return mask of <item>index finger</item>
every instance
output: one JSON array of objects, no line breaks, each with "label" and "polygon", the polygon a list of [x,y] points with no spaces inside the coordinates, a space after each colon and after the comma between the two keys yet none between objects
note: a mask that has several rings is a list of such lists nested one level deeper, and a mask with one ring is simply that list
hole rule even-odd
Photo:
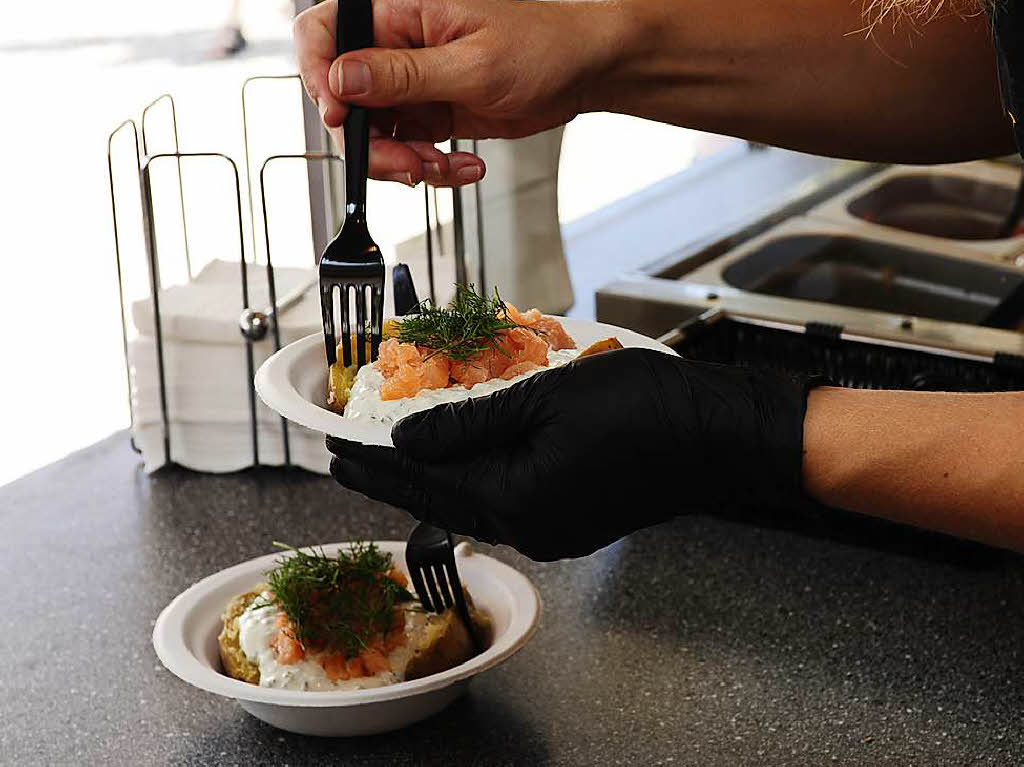
[{"label": "index finger", "polygon": [[340,125],[344,117],[342,104],[332,95],[328,83],[329,71],[336,54],[335,29],[338,0],[326,0],[304,11],[294,21],[293,28],[300,78],[310,99],[317,103],[321,116],[327,124]]}]

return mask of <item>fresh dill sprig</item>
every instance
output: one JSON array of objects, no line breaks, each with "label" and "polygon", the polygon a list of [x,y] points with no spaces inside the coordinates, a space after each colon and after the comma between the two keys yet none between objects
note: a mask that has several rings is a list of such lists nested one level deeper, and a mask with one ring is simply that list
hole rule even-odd
[{"label": "fresh dill sprig", "polygon": [[446,308],[435,306],[429,299],[421,302],[415,312],[404,317],[398,331],[398,341],[413,344],[433,350],[432,354],[443,354],[454,360],[464,362],[481,352],[491,349],[502,351],[497,342],[504,331],[523,326],[510,319],[506,305],[495,288],[494,298],[479,295],[472,285],[456,285],[455,296]]},{"label": "fresh dill sprig", "polygon": [[388,632],[392,627],[396,606],[415,601],[413,594],[385,576],[394,567],[391,555],[381,551],[372,543],[352,543],[347,551],[339,550],[335,557],[328,556],[323,549],[304,551],[276,542],[275,547],[288,550],[289,555],[280,557],[275,568],[267,573],[267,583],[273,594],[273,602],[286,614],[294,629],[295,638],[307,649],[341,652],[347,657],[357,655],[375,636]]}]

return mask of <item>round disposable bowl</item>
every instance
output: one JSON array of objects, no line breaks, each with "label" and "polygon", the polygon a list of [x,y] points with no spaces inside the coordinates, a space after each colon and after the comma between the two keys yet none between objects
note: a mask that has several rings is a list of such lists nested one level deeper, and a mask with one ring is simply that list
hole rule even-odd
[{"label": "round disposable bowl", "polygon": [[[460,544],[456,551],[460,578],[478,607],[492,619],[493,641],[484,652],[449,670],[423,678],[365,690],[329,692],[311,692],[260,687],[231,678],[222,672],[217,639],[222,626],[221,615],[229,599],[258,585],[280,554],[272,554],[244,562],[204,578],[174,599],[160,614],[153,632],[153,644],[162,663],[182,680],[205,691],[233,698],[252,715],[276,727],[296,733],[323,736],[357,736],[392,731],[421,720],[443,709],[464,692],[472,677],[503,662],[523,647],[537,629],[541,607],[539,596],[529,580],[513,568],[490,557],[472,551],[468,544]],[[396,566],[405,571],[404,542],[382,541],[376,545],[393,556]],[[348,544],[332,544],[322,547],[329,555]]]}]

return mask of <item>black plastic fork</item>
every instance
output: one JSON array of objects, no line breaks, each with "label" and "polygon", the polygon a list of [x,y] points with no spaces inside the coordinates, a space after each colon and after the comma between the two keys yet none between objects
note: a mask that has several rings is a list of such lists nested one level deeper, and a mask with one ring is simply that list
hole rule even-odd
[{"label": "black plastic fork", "polygon": [[484,647],[470,616],[455,561],[453,543],[449,532],[425,523],[419,523],[409,536],[405,553],[406,563],[415,590],[423,607],[430,612],[440,613],[454,606],[462,620],[477,652],[482,652]]},{"label": "black plastic fork", "polygon": [[[351,337],[356,336],[356,363],[361,366],[377,358],[381,339],[385,273],[381,251],[368,232],[366,216],[366,198],[368,167],[369,113],[364,107],[351,106],[344,127],[346,190],[346,216],[341,229],[324,251],[319,266],[322,317],[328,365],[337,362],[337,339],[335,325],[335,292],[339,294],[343,365],[353,365]],[[336,48],[337,55],[374,46],[372,0],[338,0]],[[367,333],[370,337],[369,361],[367,357]]]}]

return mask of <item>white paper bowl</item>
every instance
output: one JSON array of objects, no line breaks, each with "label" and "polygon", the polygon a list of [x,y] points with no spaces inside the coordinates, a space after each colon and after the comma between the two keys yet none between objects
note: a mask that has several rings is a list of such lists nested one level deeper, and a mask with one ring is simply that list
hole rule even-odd
[{"label": "white paper bowl", "polygon": [[[347,418],[327,409],[327,363],[322,333],[317,333],[296,341],[280,350],[262,364],[255,375],[255,387],[264,403],[288,420],[310,429],[341,438],[370,445],[392,446],[390,427],[382,423]],[[626,347],[648,348],[675,355],[670,348],[659,342],[630,330],[611,325],[572,318],[558,318],[580,349],[613,336]]]},{"label": "white paper bowl", "polygon": [[[221,615],[230,598],[254,588],[281,555],[271,554],[230,567],[200,581],[174,599],[159,615],[153,633],[153,645],[163,665],[179,678],[203,690],[236,699],[247,712],[273,726],[300,734],[323,736],[353,736],[380,733],[399,729],[437,713],[463,693],[472,677],[504,661],[526,644],[537,628],[541,607],[539,595],[529,580],[514,569],[490,557],[476,553],[466,544],[460,544],[456,551],[460,576],[478,608],[489,614],[493,625],[493,641],[485,652],[452,669],[420,679],[367,690],[328,692],[309,692],[258,687],[222,674],[217,639],[222,626]],[[404,542],[381,541],[376,546],[393,556],[396,566],[405,571]],[[348,544],[330,544],[323,547],[329,555]]]}]

